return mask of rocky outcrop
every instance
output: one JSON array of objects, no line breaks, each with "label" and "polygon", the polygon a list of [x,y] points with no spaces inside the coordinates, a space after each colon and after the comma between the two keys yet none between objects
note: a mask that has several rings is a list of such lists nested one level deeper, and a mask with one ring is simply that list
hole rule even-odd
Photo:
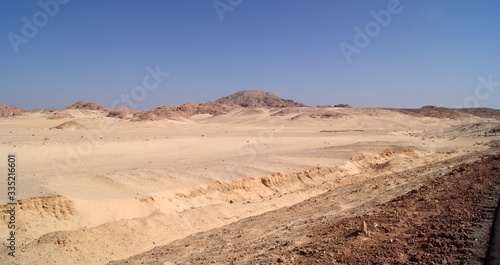
[{"label": "rocky outcrop", "polygon": [[219,99],[214,102],[229,105],[236,105],[244,107],[270,107],[274,108],[297,107],[304,107],[305,105],[301,103],[295,102],[293,100],[283,99],[270,92],[255,90],[244,90]]},{"label": "rocky outcrop", "polygon": [[117,109],[112,109],[108,111],[108,113],[107,117],[122,119],[127,119],[132,118],[140,111],[132,110],[131,110],[127,108],[115,108]]},{"label": "rocky outcrop", "polygon": [[79,101],[67,107],[66,109],[79,109],[96,110],[102,110],[102,111],[106,110],[103,106],[90,102]]},{"label": "rocky outcrop", "polygon": [[59,125],[51,128],[52,129],[69,130],[77,130],[86,129],[86,127],[77,122],[73,121],[68,121],[70,122],[66,122]]},{"label": "rocky outcrop", "polygon": [[22,115],[24,112],[16,107],[15,106],[0,104],[0,117],[10,117]]},{"label": "rocky outcrop", "polygon": [[238,108],[240,106],[222,104],[211,101],[203,103],[197,104],[188,103],[176,106],[166,106],[160,107],[147,111],[143,112],[135,113],[132,119],[136,121],[149,120],[171,119],[188,118],[194,115],[200,114],[221,115],[231,110]]},{"label": "rocky outcrop", "polygon": [[332,107],[341,108],[352,108],[352,106],[348,104],[337,104]]}]

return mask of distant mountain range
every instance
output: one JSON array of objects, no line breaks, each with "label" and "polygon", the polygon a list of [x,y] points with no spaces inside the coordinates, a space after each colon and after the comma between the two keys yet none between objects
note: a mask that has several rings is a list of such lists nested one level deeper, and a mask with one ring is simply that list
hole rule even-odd
[{"label": "distant mountain range", "polygon": [[[281,98],[270,92],[255,90],[243,90],[216,100],[197,104],[187,103],[181,105],[169,106],[163,106],[145,111],[141,111],[124,108],[107,109],[103,106],[95,103],[79,101],[67,107],[66,111],[48,110],[44,111],[50,114],[48,119],[59,119],[73,117],[68,111],[73,110],[81,110],[102,111],[109,117],[123,119],[128,119],[137,121],[146,120],[174,119],[185,118],[199,114],[221,115],[233,110],[240,108],[291,108],[306,107],[306,105],[292,100]],[[451,109],[432,106],[424,106],[419,109],[384,109],[396,111],[410,116],[443,118],[459,118],[471,115],[475,116],[491,118],[500,120],[500,110],[485,108],[463,109]],[[21,110],[14,106],[0,104],[0,117],[9,117],[25,115],[32,111]],[[321,105],[315,107],[317,108],[353,108],[348,104],[339,104],[335,105]]]},{"label": "distant mountain range", "polygon": [[[206,114],[219,115],[236,108],[245,107],[256,107],[260,108],[265,107],[274,108],[297,107],[305,107],[306,105],[286,99],[283,99],[270,92],[255,90],[244,90],[219,99],[215,101],[210,101],[198,104],[186,103],[181,105],[171,106],[162,106],[146,111],[138,111],[125,108],[107,109],[103,106],[95,103],[80,101],[66,107],[67,110],[76,109],[85,110],[108,111],[109,117],[124,118],[134,116],[140,119],[175,118],[176,117],[188,117],[197,114]],[[14,106],[0,104],[0,117],[9,117],[23,115],[28,111],[21,110]],[[57,117],[64,117],[64,114]]]},{"label": "distant mountain range", "polygon": [[[283,99],[270,92],[255,90],[244,90],[216,100],[197,104],[187,103],[181,105],[171,106],[162,106],[146,111],[138,111],[125,108],[107,109],[103,106],[95,103],[79,101],[67,107],[67,110],[77,109],[86,110],[105,111],[109,112],[108,117],[121,118],[133,118],[137,120],[153,120],[165,118],[171,118],[188,117],[198,114],[204,114],[219,115],[234,109],[247,107],[262,108],[275,108],[298,107],[304,107],[307,105],[300,103],[292,101],[294,100]],[[23,115],[27,112],[22,110],[14,106],[6,105],[0,105],[0,117],[9,117]],[[54,118],[62,118],[67,116],[60,113],[54,113]]]}]

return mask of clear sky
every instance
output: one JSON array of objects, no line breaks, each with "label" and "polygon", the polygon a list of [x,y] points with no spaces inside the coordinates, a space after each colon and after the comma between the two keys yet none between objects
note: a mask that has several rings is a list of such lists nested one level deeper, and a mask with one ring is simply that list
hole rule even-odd
[{"label": "clear sky", "polygon": [[[214,1],[162,0],[58,0],[24,1],[0,1],[0,103],[15,105],[23,109],[44,108],[63,108],[79,100],[90,101],[109,107],[117,100],[123,103],[122,95],[136,95],[128,99],[139,109],[148,109],[159,106],[202,102],[216,99],[240,90],[251,89],[270,91],[282,97],[310,105],[348,103],[356,107],[419,107],[423,105],[483,107],[500,108],[500,1],[491,0],[481,1],[379,0],[373,1],[335,0],[274,0],[218,0]],[[160,71],[155,80],[150,71]],[[141,88],[144,80],[151,90]]]}]

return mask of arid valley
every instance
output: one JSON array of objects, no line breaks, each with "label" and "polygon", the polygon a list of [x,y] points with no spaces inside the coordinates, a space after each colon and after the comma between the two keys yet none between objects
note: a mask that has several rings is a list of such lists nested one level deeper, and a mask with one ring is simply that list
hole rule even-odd
[{"label": "arid valley", "polygon": [[[158,108],[148,111],[121,109],[108,110],[95,104],[81,102],[62,110],[38,110],[22,111],[4,104],[0,109],[0,156],[15,154],[17,158],[16,261],[20,264],[406,264],[483,264],[489,243],[490,232],[500,192],[500,111],[492,109],[450,109],[428,106],[418,109],[354,108],[347,105],[310,107],[260,91],[244,91],[212,102]],[[0,264],[8,259],[7,223],[9,219],[7,195],[0,197],[4,224],[0,225],[0,235],[3,244]]]}]

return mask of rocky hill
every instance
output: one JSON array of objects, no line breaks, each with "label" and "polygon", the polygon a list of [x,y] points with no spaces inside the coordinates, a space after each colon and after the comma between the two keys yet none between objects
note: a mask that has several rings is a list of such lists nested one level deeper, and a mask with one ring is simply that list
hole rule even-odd
[{"label": "rocky hill", "polygon": [[94,104],[96,103],[88,102],[79,101],[67,107],[66,109],[80,109],[97,110],[106,110],[102,105]]},{"label": "rocky hill", "polygon": [[230,95],[219,99],[214,102],[229,105],[237,105],[243,107],[270,107],[274,108],[295,107],[303,107],[307,106],[301,103],[295,102],[293,100],[283,99],[270,92],[255,90],[243,90]]},{"label": "rocky hill", "polygon": [[14,106],[8,105],[0,104],[0,117],[9,117],[21,115],[24,113],[23,111]]},{"label": "rocky hill", "polygon": [[187,118],[197,114],[202,114],[221,115],[235,109],[245,107],[270,107],[275,108],[298,107],[302,107],[306,105],[294,101],[280,98],[269,92],[253,90],[244,90],[219,99],[215,101],[210,101],[197,104],[188,103],[175,106],[163,106],[147,111],[135,113],[132,119],[136,121],[148,120],[171,119]]},{"label": "rocky hill", "polygon": [[165,106],[156,108],[148,111],[140,112],[134,114],[133,120],[137,121],[148,120],[171,119],[188,118],[194,115],[200,114],[204,114],[219,115],[226,113],[231,110],[238,108],[240,106],[222,104],[211,101],[203,103],[197,104],[188,103],[176,106]]}]

